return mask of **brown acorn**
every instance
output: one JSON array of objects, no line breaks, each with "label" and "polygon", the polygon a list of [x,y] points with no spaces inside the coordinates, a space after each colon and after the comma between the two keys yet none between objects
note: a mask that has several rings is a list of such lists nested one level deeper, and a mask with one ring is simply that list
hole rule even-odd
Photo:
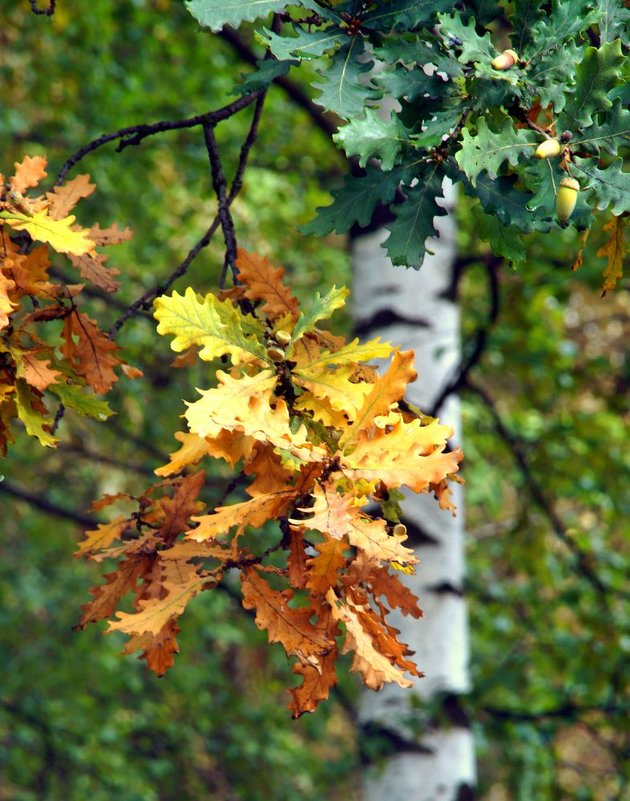
[{"label": "brown acorn", "polygon": [[284,346],[288,345],[291,342],[292,336],[289,332],[283,329],[279,329],[274,335],[275,340],[280,344]]},{"label": "brown acorn", "polygon": [[278,363],[283,361],[287,355],[284,350],[276,346],[269,346],[266,352],[268,357],[274,362]]},{"label": "brown acorn", "polygon": [[399,538],[407,536],[407,528],[404,524],[400,523],[396,523],[392,529],[392,534]]}]

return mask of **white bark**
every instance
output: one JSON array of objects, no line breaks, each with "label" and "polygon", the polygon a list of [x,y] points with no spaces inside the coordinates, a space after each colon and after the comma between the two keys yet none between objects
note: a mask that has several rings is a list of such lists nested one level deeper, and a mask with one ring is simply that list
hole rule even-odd
[{"label": "white bark", "polygon": [[[414,547],[420,560],[415,576],[403,577],[420,601],[425,616],[418,621],[400,615],[391,621],[401,630],[400,638],[416,652],[415,660],[426,676],[416,681],[412,691],[389,685],[379,693],[364,692],[359,715],[361,724],[382,727],[407,743],[391,758],[366,770],[364,801],[450,801],[472,797],[471,790],[476,781],[472,734],[460,719],[439,725],[428,720],[418,733],[418,709],[411,704],[413,694],[428,702],[439,692],[457,696],[469,690],[468,658],[469,650],[466,608],[462,593],[464,569],[463,535],[464,527],[463,495],[456,485],[457,518],[439,508],[432,495],[409,496],[403,505],[404,521],[419,543]],[[460,361],[459,312],[448,296],[455,254],[455,226],[452,214],[435,220],[441,237],[426,244],[435,255],[427,255],[420,271],[392,266],[381,244],[387,235],[383,229],[355,239],[353,245],[355,321],[362,327],[369,326],[369,336],[379,335],[405,349],[414,349],[419,377],[408,393],[409,401],[428,411]],[[460,420],[458,399],[450,395],[438,414],[442,422],[452,425],[459,440]],[[445,204],[453,204],[454,194],[449,187]],[[387,320],[386,327],[378,327],[378,320]]]}]

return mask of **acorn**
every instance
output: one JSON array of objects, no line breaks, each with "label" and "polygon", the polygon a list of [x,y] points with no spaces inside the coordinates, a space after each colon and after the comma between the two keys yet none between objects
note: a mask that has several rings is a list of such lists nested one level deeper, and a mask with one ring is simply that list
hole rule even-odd
[{"label": "acorn", "polygon": [[407,528],[404,524],[400,523],[396,523],[392,529],[392,534],[399,538],[406,537],[407,533]]},{"label": "acorn", "polygon": [[519,58],[518,54],[513,49],[507,49],[492,60],[491,65],[495,70],[503,71],[511,68],[518,62]]},{"label": "acorn", "polygon": [[562,222],[566,222],[574,211],[580,186],[576,179],[569,177],[565,177],[560,182],[556,198],[556,211],[558,219]]},{"label": "acorn", "polygon": [[537,148],[534,155],[538,158],[542,159],[545,158],[552,158],[558,156],[561,152],[562,148],[559,141],[557,139],[551,138],[552,139],[547,139],[540,144]]},{"label": "acorn", "polygon": [[286,346],[291,342],[292,336],[289,332],[283,329],[279,329],[275,334],[274,337],[277,342],[281,345]]},{"label": "acorn", "polygon": [[279,347],[273,346],[268,347],[266,352],[268,357],[274,362],[278,363],[283,361],[285,359],[286,355],[285,351]]}]

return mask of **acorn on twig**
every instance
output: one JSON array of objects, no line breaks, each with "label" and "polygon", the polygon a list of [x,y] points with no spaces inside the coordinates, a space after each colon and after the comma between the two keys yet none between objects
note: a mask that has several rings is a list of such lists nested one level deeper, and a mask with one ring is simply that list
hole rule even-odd
[{"label": "acorn on twig", "polygon": [[545,158],[552,158],[558,156],[561,152],[562,148],[559,141],[557,139],[551,138],[552,139],[547,139],[538,145],[534,155],[538,158],[542,159]]},{"label": "acorn on twig", "polygon": [[518,54],[513,49],[506,49],[501,54],[494,58],[490,65],[497,70],[503,71],[511,68],[518,62],[519,58]]},{"label": "acorn on twig", "polygon": [[556,211],[558,219],[562,222],[566,222],[574,211],[580,186],[576,179],[569,177],[565,177],[560,182],[556,198]]}]

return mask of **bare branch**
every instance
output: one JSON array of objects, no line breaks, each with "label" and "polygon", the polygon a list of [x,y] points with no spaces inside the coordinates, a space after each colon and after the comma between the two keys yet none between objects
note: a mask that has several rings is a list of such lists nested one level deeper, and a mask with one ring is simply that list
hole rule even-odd
[{"label": "bare branch", "polygon": [[98,520],[93,517],[62,506],[51,500],[41,493],[34,493],[26,489],[15,484],[8,479],[4,479],[0,484],[0,491],[13,496],[48,514],[61,518],[69,520],[85,527],[93,527],[98,524]]}]

